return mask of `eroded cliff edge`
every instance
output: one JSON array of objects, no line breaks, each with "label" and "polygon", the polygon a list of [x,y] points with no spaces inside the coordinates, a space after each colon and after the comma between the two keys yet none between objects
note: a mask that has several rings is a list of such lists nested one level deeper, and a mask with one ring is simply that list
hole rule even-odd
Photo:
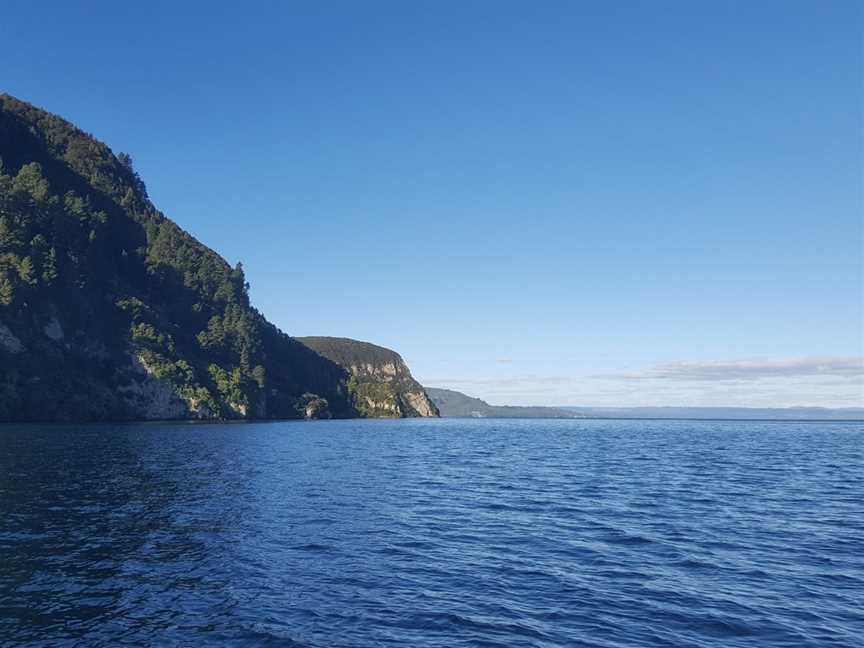
[{"label": "eroded cliff edge", "polygon": [[297,340],[325,358],[344,368],[349,373],[348,388],[354,399],[354,405],[361,415],[371,417],[439,417],[438,409],[429,397],[422,385],[413,378],[408,367],[399,354],[392,350],[369,343],[346,338],[330,337],[298,337]]}]

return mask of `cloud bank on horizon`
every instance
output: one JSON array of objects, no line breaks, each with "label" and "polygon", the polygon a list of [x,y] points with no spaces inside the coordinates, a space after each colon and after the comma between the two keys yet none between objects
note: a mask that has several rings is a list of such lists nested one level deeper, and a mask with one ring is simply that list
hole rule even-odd
[{"label": "cloud bank on horizon", "polygon": [[864,357],[806,357],[775,360],[751,359],[727,361],[707,361],[661,363],[644,372],[597,375],[601,378],[637,380],[724,380],[754,380],[778,377],[826,376],[849,377],[861,379],[864,374]]},{"label": "cloud bank on horizon", "polygon": [[745,359],[710,361],[680,361],[659,363],[642,370],[585,375],[553,375],[521,374],[483,378],[426,378],[424,385],[462,390],[495,404],[534,405],[631,406],[795,407],[800,406],[831,407],[864,407],[864,356],[826,356],[773,359]]}]

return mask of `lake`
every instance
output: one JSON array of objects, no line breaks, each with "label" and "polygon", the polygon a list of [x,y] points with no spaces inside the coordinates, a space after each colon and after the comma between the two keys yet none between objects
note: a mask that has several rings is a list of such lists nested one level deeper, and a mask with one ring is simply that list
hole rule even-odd
[{"label": "lake", "polygon": [[864,427],[861,423],[680,421],[440,419],[203,424],[0,426],[0,645],[161,646],[424,647],[864,646]]}]

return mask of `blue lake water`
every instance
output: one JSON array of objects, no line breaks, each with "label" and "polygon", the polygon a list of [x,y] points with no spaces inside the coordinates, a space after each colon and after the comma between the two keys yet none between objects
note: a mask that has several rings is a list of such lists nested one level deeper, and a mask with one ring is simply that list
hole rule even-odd
[{"label": "blue lake water", "polygon": [[0,426],[0,645],[160,646],[257,645],[361,648],[375,646],[425,647],[864,646],[864,426],[856,423],[641,421],[449,420],[299,422],[215,425],[170,424],[67,426]]}]

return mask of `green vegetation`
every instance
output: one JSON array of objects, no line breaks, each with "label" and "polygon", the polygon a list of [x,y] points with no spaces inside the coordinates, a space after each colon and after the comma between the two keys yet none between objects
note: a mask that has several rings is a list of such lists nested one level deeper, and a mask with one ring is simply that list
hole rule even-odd
[{"label": "green vegetation", "polygon": [[144,410],[129,394],[154,381],[170,391],[183,416],[215,418],[303,416],[311,399],[319,415],[356,416],[348,388],[346,371],[278,330],[250,305],[242,264],[233,266],[185,232],[153,206],[128,154],[118,154],[65,121],[7,95],[0,95],[0,322],[0,420],[76,420],[175,417],[177,413]]}]

